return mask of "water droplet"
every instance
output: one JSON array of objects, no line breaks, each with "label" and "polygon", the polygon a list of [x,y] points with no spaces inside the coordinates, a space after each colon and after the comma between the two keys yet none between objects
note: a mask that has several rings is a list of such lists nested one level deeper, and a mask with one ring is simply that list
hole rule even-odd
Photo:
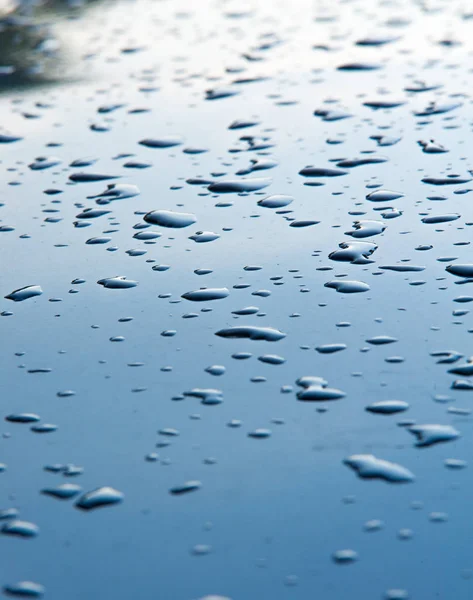
[{"label": "water droplet", "polygon": [[382,530],[384,528],[384,524],[382,521],[378,520],[370,520],[365,523],[363,529],[368,532],[374,532]]},{"label": "water droplet", "polygon": [[257,439],[265,439],[270,437],[272,433],[271,430],[263,428],[258,428],[248,433],[248,437],[254,438]]},{"label": "water droplet", "polygon": [[420,272],[426,269],[424,266],[405,264],[398,264],[396,265],[383,265],[379,267],[382,270],[386,270],[390,271],[403,273],[410,272]]},{"label": "water droplet", "polygon": [[39,527],[33,523],[16,519],[14,519],[4,524],[1,530],[4,534],[26,538],[36,537],[39,533]]},{"label": "water droplet", "polygon": [[280,195],[274,195],[268,196],[258,201],[258,205],[265,208],[276,209],[285,207],[292,203],[294,199],[292,196],[284,195],[278,194]]},{"label": "water droplet", "polygon": [[226,288],[204,288],[198,290],[187,292],[180,297],[190,301],[198,302],[202,302],[215,300],[227,298],[229,294],[229,290]]},{"label": "water droplet", "polygon": [[309,167],[305,167],[298,173],[305,177],[336,177],[346,175],[348,174],[348,172],[340,169],[325,168]]},{"label": "water droplet", "polygon": [[333,553],[332,558],[335,563],[340,564],[349,564],[353,563],[358,560],[358,554],[354,550],[348,549],[340,550]]},{"label": "water droplet", "polygon": [[106,190],[105,190],[99,194],[90,196],[87,198],[92,199],[96,199],[117,200],[135,197],[135,196],[139,195],[140,192],[137,186],[132,184],[108,184]]},{"label": "water droplet", "polygon": [[196,219],[195,215],[188,213],[182,213],[165,210],[157,210],[148,213],[144,216],[144,220],[148,223],[169,228],[185,228],[195,223],[197,219]]},{"label": "water droplet", "polygon": [[98,218],[105,215],[110,214],[110,211],[92,208],[88,208],[83,210],[83,211],[76,215],[76,218],[81,219],[93,219]]},{"label": "water droplet", "polygon": [[448,265],[445,270],[454,275],[461,277],[469,278],[473,278],[473,264],[461,264],[455,263],[457,264]]},{"label": "water droplet", "polygon": [[336,289],[335,290],[340,293],[359,293],[366,292],[370,290],[370,286],[364,282],[352,280],[333,280],[324,284],[325,287]]},{"label": "water droplet", "polygon": [[268,178],[254,178],[252,179],[230,180],[219,181],[212,183],[208,186],[209,191],[216,193],[240,193],[257,191],[269,186],[272,182],[272,180]]},{"label": "water droplet", "polygon": [[189,236],[189,238],[197,243],[205,243],[209,242],[214,241],[220,238],[220,235],[216,233],[212,232],[204,231],[200,231],[195,234],[191,236]]},{"label": "water droplet", "polygon": [[58,165],[62,162],[59,158],[53,157],[37,157],[34,162],[28,165],[31,170],[36,171],[48,169]]},{"label": "water droplet", "polygon": [[381,190],[376,190],[370,193],[366,197],[366,199],[372,202],[389,202],[404,197],[404,194],[397,192],[388,190],[380,189]]},{"label": "water droplet", "polygon": [[80,173],[74,173],[69,176],[69,178],[72,182],[79,183],[83,183],[98,182],[113,179],[119,178],[119,176],[113,175],[94,173],[78,172]]},{"label": "water droplet", "polygon": [[100,487],[83,495],[76,503],[76,507],[87,511],[102,507],[114,505],[122,502],[124,498],[124,494],[121,492],[111,487]]},{"label": "water droplet", "polygon": [[377,164],[387,162],[388,159],[385,157],[372,155],[370,156],[357,157],[352,159],[345,159],[340,161],[336,163],[337,167],[348,168],[353,168],[366,165]]},{"label": "water droplet", "polygon": [[433,445],[437,443],[452,441],[458,438],[460,434],[454,427],[447,425],[426,424],[428,425],[413,425],[407,428],[417,439],[416,446],[421,447],[425,447]]},{"label": "water droplet", "polygon": [[36,414],[32,413],[14,413],[16,414],[11,414],[5,417],[5,420],[15,423],[30,423],[39,421],[40,417]]},{"label": "water droplet", "polygon": [[15,290],[4,298],[12,300],[15,302],[20,302],[28,299],[33,297],[41,295],[43,291],[39,285],[31,285]]},{"label": "water droplet", "polygon": [[332,260],[342,262],[348,262],[354,264],[368,264],[372,262],[369,258],[377,248],[376,244],[368,242],[344,242],[339,244],[339,249],[334,251],[329,254],[329,258]]},{"label": "water droplet", "polygon": [[259,357],[258,358],[259,361],[268,364],[275,365],[279,365],[284,363],[287,361],[282,357],[277,355],[271,354],[267,354]]},{"label": "water droplet", "polygon": [[22,137],[15,136],[4,134],[0,134],[0,143],[5,144],[7,144],[19,141],[23,139]]},{"label": "water droplet", "polygon": [[333,343],[335,344],[327,344],[315,347],[316,351],[322,354],[330,354],[334,353],[339,352],[346,349],[347,348],[346,344],[341,343],[339,344]]},{"label": "water droplet", "polygon": [[345,233],[355,238],[363,238],[370,237],[381,234],[386,228],[382,222],[378,221],[365,221],[355,221],[353,224],[354,229]]},{"label": "water droplet", "polygon": [[401,465],[377,458],[372,455],[353,455],[342,461],[348,466],[352,468],[357,473],[360,478],[367,479],[382,479],[391,483],[401,483],[412,482],[415,478],[413,474],[407,469]]},{"label": "water droplet", "polygon": [[194,546],[191,550],[191,554],[195,556],[203,556],[207,555],[211,552],[212,548],[211,546],[203,544],[199,544]]},{"label": "water droplet", "polygon": [[384,335],[378,335],[380,336],[375,336],[366,340],[366,342],[372,345],[384,345],[394,343],[398,341],[396,338],[390,336]]},{"label": "water droplet", "polygon": [[346,396],[345,392],[337,389],[328,387],[328,382],[321,377],[309,376],[304,376],[299,378],[296,382],[297,385],[304,388],[297,393],[297,399],[304,401],[322,401],[337,400]]},{"label": "water droplet", "polygon": [[366,409],[367,411],[378,414],[393,414],[405,411],[409,408],[409,404],[407,402],[399,400],[387,400],[385,401],[381,401],[375,402],[367,406]]},{"label": "water droplet", "polygon": [[177,146],[182,144],[183,142],[182,138],[175,136],[166,136],[168,137],[156,138],[145,138],[138,143],[148,148],[159,149],[165,149]]},{"label": "water droplet", "polygon": [[45,488],[41,490],[41,493],[55,498],[67,500],[76,496],[81,492],[82,488],[76,484],[64,483],[52,488]]},{"label": "water droplet", "polygon": [[446,513],[442,512],[431,512],[429,516],[429,521],[436,523],[443,523],[448,521],[448,516]]},{"label": "water droplet", "polygon": [[423,223],[428,224],[436,224],[453,221],[459,219],[461,215],[457,214],[444,214],[446,215],[441,215],[425,217],[421,219]]},{"label": "water droplet", "polygon": [[450,458],[452,459],[445,459],[444,463],[447,468],[453,470],[458,470],[463,469],[467,467],[467,462],[464,460],[456,459]]},{"label": "water droplet", "polygon": [[112,289],[126,289],[138,286],[138,282],[133,280],[128,279],[124,276],[117,276],[103,279],[97,281],[97,283],[105,288]]},{"label": "water droplet", "polygon": [[202,485],[200,481],[194,480],[186,482],[182,485],[174,487],[169,490],[172,495],[180,495],[195,491],[201,488]]},{"label": "water droplet", "polygon": [[216,334],[217,336],[225,338],[244,338],[252,340],[274,341],[278,341],[286,337],[286,334],[276,329],[268,327],[240,326],[236,326],[220,330]]},{"label": "water droplet", "polygon": [[185,397],[195,397],[201,399],[201,403],[205,405],[215,405],[223,403],[223,391],[216,389],[205,389],[195,388],[189,391],[183,393]]},{"label": "water droplet", "polygon": [[471,181],[471,178],[463,178],[459,176],[453,176],[451,177],[426,177],[422,179],[422,182],[427,184],[440,186],[453,185],[457,185],[467,183]]},{"label": "water droplet", "polygon": [[42,585],[34,582],[28,581],[21,581],[14,584],[6,585],[3,589],[5,594],[12,596],[23,597],[38,598],[44,595],[45,589]]},{"label": "water droplet", "polygon": [[328,122],[338,121],[341,120],[352,117],[353,116],[349,113],[339,109],[325,110],[327,109],[319,109],[314,111],[314,116],[321,117],[323,121]]},{"label": "water droplet", "polygon": [[259,308],[254,306],[249,306],[238,310],[232,311],[232,314],[239,316],[243,316],[255,314],[259,312]]},{"label": "water droplet", "polygon": [[34,425],[30,428],[32,432],[38,433],[42,433],[40,434],[55,432],[57,429],[57,425],[47,423],[43,424]]},{"label": "water droplet", "polygon": [[430,154],[434,154],[445,153],[449,151],[441,144],[437,143],[433,140],[425,141],[421,140],[417,143],[422,147],[424,153]]},{"label": "water droplet", "polygon": [[0,520],[16,519],[19,515],[19,510],[15,508],[10,508],[6,509],[1,509],[0,512]]},{"label": "water droplet", "polygon": [[408,592],[406,590],[400,589],[389,589],[391,590],[387,590],[384,596],[385,600],[408,600],[409,596]]}]

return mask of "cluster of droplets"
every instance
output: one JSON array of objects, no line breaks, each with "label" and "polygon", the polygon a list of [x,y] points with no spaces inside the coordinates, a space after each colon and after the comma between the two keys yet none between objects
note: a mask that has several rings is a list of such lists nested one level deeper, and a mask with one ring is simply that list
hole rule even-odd
[{"label": "cluster of droplets", "polygon": [[[473,296],[458,293],[449,305],[444,292],[473,282],[467,200],[473,171],[453,134],[468,127],[469,90],[450,91],[447,85],[414,80],[409,36],[419,32],[420,24],[376,17],[377,35],[340,34],[335,22],[346,19],[336,12],[313,15],[314,32],[328,43],[309,43],[301,55],[310,55],[310,67],[300,67],[319,91],[319,106],[309,105],[302,87],[287,85],[294,72],[294,47],[297,31],[273,19],[275,32],[262,31],[257,7],[228,2],[212,9],[227,27],[228,40],[218,77],[202,72],[174,56],[162,75],[155,68],[143,69],[139,60],[155,57],[153,45],[125,43],[117,32],[111,46],[110,72],[127,62],[132,90],[112,82],[89,98],[78,97],[78,120],[67,129],[100,157],[77,158],[74,143],[49,141],[35,127],[62,100],[70,110],[77,100],[64,89],[58,100],[19,98],[9,107],[18,130],[0,133],[0,145],[13,151],[4,160],[8,189],[0,204],[0,233],[10,245],[65,249],[54,285],[47,268],[28,269],[22,252],[20,274],[8,276],[1,313],[21,328],[21,318],[49,319],[45,300],[62,308],[53,318],[72,318],[77,303],[86,312],[93,303],[134,312],[134,317],[121,317],[113,332],[94,320],[88,325],[111,346],[130,348],[139,357],[125,361],[128,369],[142,371],[151,363],[155,372],[130,388],[131,394],[159,391],[160,400],[218,411],[229,405],[235,416],[219,424],[234,431],[239,449],[250,445],[256,457],[288,430],[296,431],[311,410],[318,416],[340,414],[389,435],[401,430],[397,445],[351,435],[336,475],[347,485],[363,480],[418,486],[430,476],[414,457],[452,447],[461,435],[455,424],[471,411],[452,404],[458,395],[473,391],[473,361],[464,350],[430,348],[427,333],[393,320],[389,310],[395,297],[399,312],[423,313],[440,303],[439,319],[463,328]],[[136,500],[125,485],[110,486],[105,472],[99,488],[68,481],[40,488],[40,494],[85,512]],[[43,422],[32,396],[20,399],[25,411],[5,412],[5,445],[23,427],[52,441],[64,425]],[[81,392],[63,387],[63,375],[33,355],[17,366],[28,375],[58,377],[57,401],[99,402],[101,397],[70,374],[70,386],[80,385]],[[185,436],[179,423],[155,429],[159,440],[149,440],[139,460],[171,467],[173,460],[160,454]],[[206,490],[191,455],[184,459],[188,475],[159,490],[190,503]],[[32,539],[40,534],[39,524],[21,519],[18,507],[1,510],[1,535]],[[37,598],[45,593],[43,585],[27,580],[16,582],[3,581],[6,595]],[[195,118],[189,134],[159,96],[161,85],[169,103],[181,92],[188,103],[178,107]],[[448,404],[443,423],[423,416],[418,398],[430,393],[437,405]],[[363,557],[355,549],[326,547],[326,557],[337,565],[350,565]],[[43,464],[43,471],[68,478],[82,476],[84,469],[71,463]],[[43,68],[58,58],[54,40],[44,37],[36,50]],[[40,79],[40,72],[21,57],[4,75]],[[43,196],[30,202],[26,218],[20,209],[21,185],[42,186]],[[441,467],[458,474],[468,463],[446,453],[434,454]],[[441,39],[426,46],[434,64],[437,50],[462,49],[460,40]],[[268,402],[277,386],[288,407],[285,416],[276,416]],[[380,333],[382,318],[374,319],[376,331],[367,333],[362,321],[376,310],[392,324]],[[415,370],[410,344],[429,362],[428,374]],[[189,547],[192,557],[211,555],[214,546],[202,542]],[[397,394],[372,391],[391,377],[398,378]],[[386,600],[406,600],[408,591],[392,587],[383,593]],[[370,518],[360,529],[371,533],[385,529],[384,521]],[[173,373],[184,351],[190,368],[183,378]],[[427,516],[431,523],[447,523],[447,512],[435,510]],[[402,543],[414,538],[414,530],[403,526],[395,535]],[[199,17],[188,12],[173,15],[178,32],[181,22]],[[216,470],[221,459],[208,453],[201,463]],[[16,33],[22,23],[11,20],[0,35]],[[319,438],[330,437],[329,423],[319,420]],[[378,370],[363,379],[367,355]],[[300,577],[289,573],[283,585],[297,588]],[[451,395],[436,393],[450,375]],[[243,395],[256,405],[251,410],[238,408]],[[363,381],[364,390],[347,385],[347,376]],[[357,319],[359,338],[350,332],[352,323],[339,317]],[[214,31],[198,40],[212,49]],[[245,379],[240,373],[256,364],[260,370]],[[90,344],[82,340],[73,352],[87,353]],[[99,50],[86,60],[108,63]],[[460,26],[472,18],[466,13],[455,16]],[[162,408],[161,421],[179,416]],[[189,417],[195,425],[204,418],[194,411]],[[149,334],[152,343],[139,341],[138,332]],[[206,596],[201,600],[230,600],[225,596]],[[216,420],[202,436],[211,439]],[[167,109],[172,129],[159,114]],[[39,156],[37,135],[47,149]],[[399,72],[389,59],[403,61]],[[0,463],[0,473],[9,473],[8,464]],[[238,496],[228,500],[238,512]],[[452,66],[445,62],[440,67],[445,75]],[[296,125],[281,123],[291,114]],[[293,299],[296,291],[310,299]],[[210,364],[207,349],[216,349]],[[241,262],[250,252],[253,263]],[[404,392],[410,377],[412,392]],[[239,66],[232,66],[235,50]]]}]

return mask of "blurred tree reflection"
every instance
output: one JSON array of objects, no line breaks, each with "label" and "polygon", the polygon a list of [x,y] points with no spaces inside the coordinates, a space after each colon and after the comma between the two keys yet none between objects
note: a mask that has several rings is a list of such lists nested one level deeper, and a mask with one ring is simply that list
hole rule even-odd
[{"label": "blurred tree reflection", "polygon": [[0,90],[26,86],[45,84],[60,80],[64,76],[66,64],[66,55],[56,31],[64,20],[77,19],[91,5],[97,5],[102,0],[21,0],[16,2],[12,0],[0,0]]}]

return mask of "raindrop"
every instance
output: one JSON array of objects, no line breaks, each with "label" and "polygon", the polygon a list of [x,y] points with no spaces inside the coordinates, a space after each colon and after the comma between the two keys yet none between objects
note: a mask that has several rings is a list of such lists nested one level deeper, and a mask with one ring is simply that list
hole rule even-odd
[{"label": "raindrop", "polygon": [[20,302],[28,299],[33,297],[41,295],[43,291],[39,285],[31,285],[15,290],[5,297],[7,299],[12,300],[15,302]]},{"label": "raindrop", "polygon": [[348,345],[341,343],[337,344],[336,343],[332,344],[327,344],[315,347],[316,351],[322,354],[332,354],[346,349]]},{"label": "raindrop", "polygon": [[263,428],[258,428],[248,433],[248,437],[254,438],[257,439],[265,439],[270,437],[272,433],[271,430]]},{"label": "raindrop", "polygon": [[215,405],[223,403],[223,394],[221,390],[215,389],[205,389],[195,388],[182,394],[186,397],[195,397],[201,399],[201,403],[205,405]]},{"label": "raindrop", "polygon": [[29,423],[37,422],[41,419],[37,414],[31,413],[14,413],[16,414],[11,414],[5,417],[5,420],[15,423]]},{"label": "raindrop", "polygon": [[346,175],[349,173],[340,169],[323,168],[309,167],[305,167],[298,173],[305,177],[336,177]]},{"label": "raindrop", "polygon": [[25,521],[14,519],[4,524],[1,530],[4,534],[20,537],[27,538],[36,537],[39,532],[38,526],[33,523]]},{"label": "raindrop", "polygon": [[140,141],[139,144],[149,148],[158,149],[165,149],[180,145],[183,143],[182,138],[175,136],[168,136],[161,138],[147,138]]},{"label": "raindrop", "polygon": [[109,184],[105,190],[99,194],[90,196],[87,198],[92,199],[104,199],[117,200],[129,198],[139,195],[140,191],[136,185],[128,184]]},{"label": "raindrop", "polygon": [[473,278],[473,264],[453,264],[446,267],[446,271],[454,275],[461,277],[469,278]]},{"label": "raindrop", "polygon": [[461,215],[457,214],[444,214],[446,215],[441,215],[425,217],[421,219],[423,223],[428,224],[436,224],[453,221],[459,219]]},{"label": "raindrop", "polygon": [[384,335],[378,335],[380,336],[375,336],[366,340],[366,342],[372,345],[384,345],[394,343],[398,341],[396,338],[390,336]]},{"label": "raindrop", "polygon": [[367,479],[382,479],[391,483],[401,483],[412,482],[415,477],[410,471],[401,465],[377,458],[372,455],[352,455],[342,462],[354,470],[360,478]]},{"label": "raindrop", "polygon": [[82,488],[75,484],[65,483],[61,484],[54,488],[45,488],[41,490],[41,493],[55,498],[67,500],[76,496],[81,492]]},{"label": "raindrop", "polygon": [[253,178],[255,179],[228,180],[211,183],[208,187],[209,191],[216,193],[238,193],[258,191],[259,190],[269,186],[272,182],[272,180],[267,178]]},{"label": "raindrop", "polygon": [[268,364],[275,365],[279,365],[285,363],[286,361],[287,360],[282,357],[277,355],[270,354],[266,354],[259,357],[258,358],[259,361]]},{"label": "raindrop", "polygon": [[348,549],[340,550],[333,553],[332,558],[335,563],[340,564],[349,564],[353,563],[358,560],[358,554],[354,550]]},{"label": "raindrop", "polygon": [[134,287],[138,285],[137,281],[127,279],[125,276],[116,276],[114,277],[102,279],[96,282],[106,288],[111,289],[126,289]]},{"label": "raindrop", "polygon": [[449,458],[451,459],[445,459],[444,463],[447,468],[453,470],[459,470],[463,469],[467,467],[467,462],[464,460]]},{"label": "raindrop", "polygon": [[233,327],[227,328],[215,332],[217,336],[225,338],[244,338],[252,340],[274,341],[278,341],[286,337],[286,334],[276,329],[268,327],[240,326]]},{"label": "raindrop", "polygon": [[124,494],[121,492],[111,487],[102,487],[86,493],[76,502],[76,507],[87,511],[106,506],[114,505],[122,502],[124,498]]},{"label": "raindrop", "polygon": [[366,197],[366,199],[372,202],[389,202],[404,197],[404,194],[397,192],[386,190],[376,190],[370,193]]},{"label": "raindrop", "polygon": [[446,425],[427,424],[429,425],[413,425],[407,428],[417,439],[416,446],[421,447],[425,447],[433,445],[437,443],[452,441],[458,438],[460,434],[454,427]]},{"label": "raindrop", "polygon": [[370,290],[370,286],[364,282],[352,280],[334,280],[328,282],[324,284],[325,287],[335,289],[337,292],[345,294],[358,293],[366,292]]},{"label": "raindrop", "polygon": [[3,590],[7,595],[27,598],[38,598],[44,595],[45,589],[42,585],[34,582],[28,581],[21,581],[14,584],[4,586]]},{"label": "raindrop", "polygon": [[220,235],[216,233],[212,232],[204,231],[200,231],[195,234],[189,237],[189,238],[197,243],[205,243],[209,242],[214,241],[220,238]]},{"label": "raindrop", "polygon": [[198,302],[202,302],[215,300],[227,298],[230,292],[227,288],[204,288],[198,290],[187,292],[180,297],[190,301]]},{"label": "raindrop", "polygon": [[385,401],[381,401],[375,402],[367,406],[366,409],[369,412],[380,414],[393,414],[405,411],[409,408],[409,404],[407,402],[398,400],[387,400]]},{"label": "raindrop", "polygon": [[285,207],[292,203],[294,199],[292,196],[283,195],[279,194],[280,195],[274,195],[268,196],[258,201],[258,205],[265,208],[276,209]]},{"label": "raindrop", "polygon": [[191,492],[196,491],[201,488],[202,485],[200,481],[195,480],[193,481],[189,481],[179,486],[174,487],[169,490],[172,495],[182,495]]},{"label": "raindrop", "polygon": [[78,173],[74,173],[69,176],[69,178],[72,182],[79,183],[85,183],[105,181],[107,180],[120,178],[119,176],[113,175],[93,173],[80,172]]},{"label": "raindrop", "polygon": [[169,228],[182,228],[187,227],[195,223],[197,219],[196,219],[195,215],[188,213],[182,213],[165,210],[158,210],[147,213],[144,217],[144,220],[148,223]]},{"label": "raindrop", "polygon": [[337,389],[328,387],[328,382],[321,377],[309,376],[304,376],[299,378],[296,382],[297,385],[304,388],[297,393],[297,398],[302,401],[320,401],[337,400],[346,396],[345,392]]}]

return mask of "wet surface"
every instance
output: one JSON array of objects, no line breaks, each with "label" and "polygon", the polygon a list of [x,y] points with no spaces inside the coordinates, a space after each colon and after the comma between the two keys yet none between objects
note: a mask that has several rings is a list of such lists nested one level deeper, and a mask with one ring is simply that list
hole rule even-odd
[{"label": "wet surface", "polygon": [[462,2],[360,1],[324,4],[301,0],[296,10],[285,2],[157,0],[69,3],[55,1],[40,7],[27,3],[1,21],[0,130],[1,356],[3,426],[0,441],[0,585],[8,596],[58,599],[164,597],[175,600],[339,599],[347,596],[366,599],[472,599],[473,571],[469,456],[473,450],[471,333],[472,238],[471,71],[473,12]]}]

